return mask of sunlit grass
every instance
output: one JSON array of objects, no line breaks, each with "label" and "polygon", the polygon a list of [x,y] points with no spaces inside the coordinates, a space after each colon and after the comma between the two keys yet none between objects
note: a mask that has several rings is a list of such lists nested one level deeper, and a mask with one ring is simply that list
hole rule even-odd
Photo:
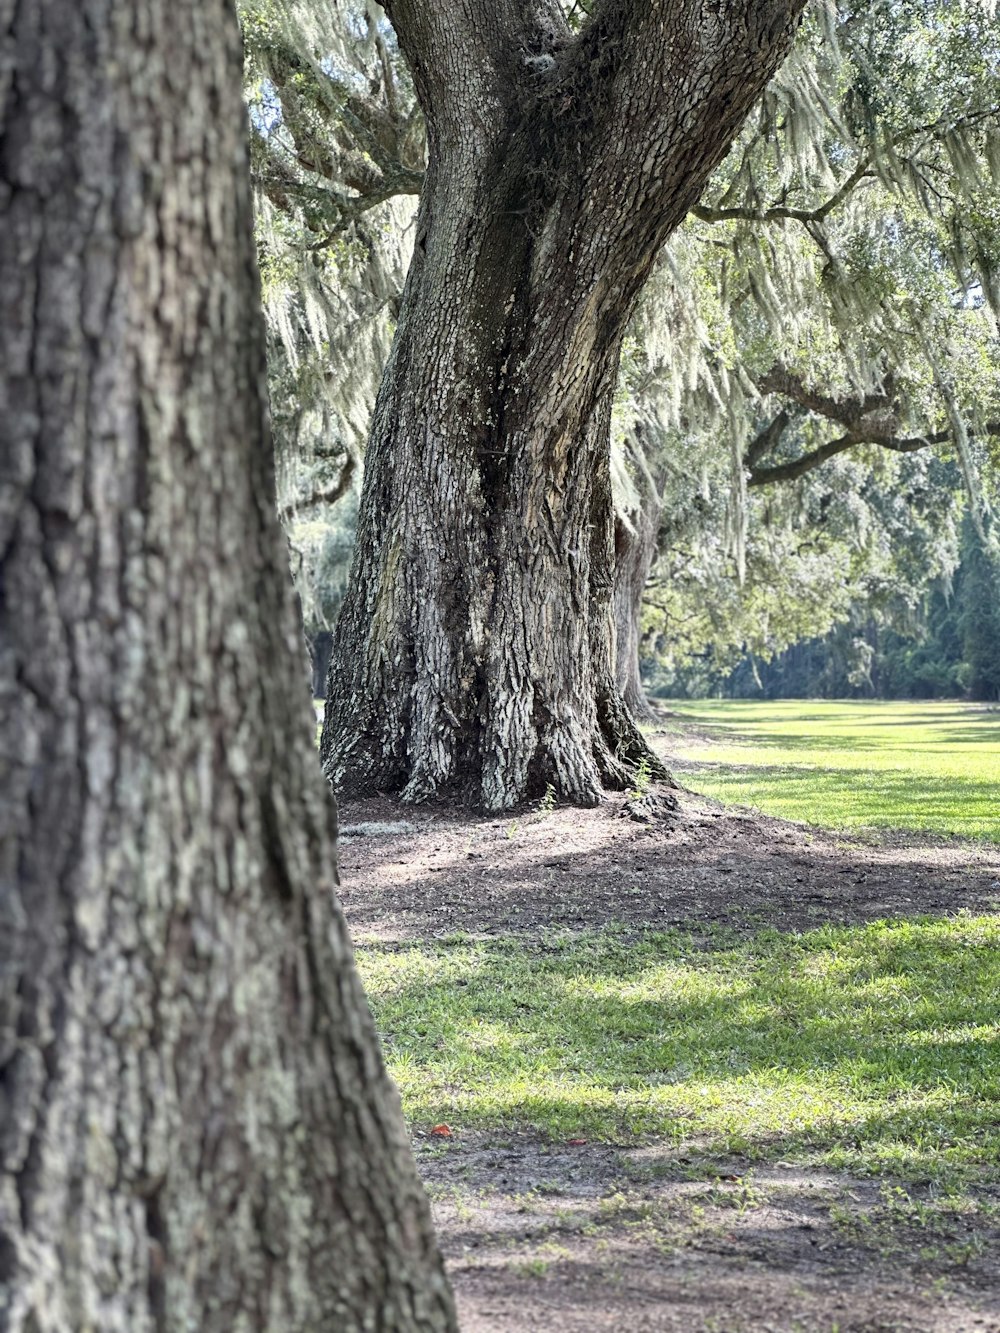
[{"label": "sunlit grass", "polygon": [[679,932],[629,935],[613,930],[526,946],[525,941],[453,942],[358,950],[364,980],[409,1119],[419,1124],[485,1129],[533,1128],[555,1138],[629,1139],[651,1136],[705,1152],[775,1159],[793,1156],[906,1178],[958,1179],[996,1172],[1000,1151],[1000,923],[996,918],[962,918],[822,929],[800,936],[767,931],[750,942],[725,942],[706,951]]},{"label": "sunlit grass", "polygon": [[687,742],[682,735],[672,749],[699,766],[685,775],[685,784],[719,799],[757,807],[766,813],[834,828],[885,827],[951,833],[1000,841],[1000,710],[955,703],[881,703],[697,701],[673,704],[680,722],[709,737],[710,744]]}]

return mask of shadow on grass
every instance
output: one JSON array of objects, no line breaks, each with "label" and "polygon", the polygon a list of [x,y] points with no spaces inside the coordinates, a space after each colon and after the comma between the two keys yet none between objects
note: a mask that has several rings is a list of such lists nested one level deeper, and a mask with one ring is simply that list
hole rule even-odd
[{"label": "shadow on grass", "polygon": [[799,1150],[854,1169],[927,1176],[995,1168],[1000,1156],[1000,922],[995,918],[962,918],[821,929],[792,937],[769,931],[741,944],[707,947],[676,931],[625,935],[616,929],[529,944],[523,938],[358,950],[362,970],[389,1061],[411,1120],[480,1128],[532,1128],[559,1139],[581,1134],[608,1139],[655,1136],[676,1144],[695,1141],[706,1151],[775,1157]]}]

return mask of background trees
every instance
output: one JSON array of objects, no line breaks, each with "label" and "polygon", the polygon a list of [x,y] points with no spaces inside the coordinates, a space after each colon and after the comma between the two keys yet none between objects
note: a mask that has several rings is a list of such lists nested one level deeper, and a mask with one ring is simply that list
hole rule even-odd
[{"label": "background trees", "polygon": [[334,812],[315,767],[313,732],[275,502],[239,76],[240,42],[228,4],[149,0],[125,10],[89,0],[43,0],[8,10],[0,27],[0,399],[4,406],[0,477],[0,1120],[0,1322],[6,1330],[449,1329],[455,1322],[394,1090],[386,1077],[335,899]]},{"label": "background trees", "polygon": [[[919,609],[937,583],[945,591],[958,562],[957,502],[962,492],[976,510],[989,505],[982,478],[995,447],[1000,392],[995,319],[997,64],[995,26],[981,10],[936,3],[840,11],[836,25],[811,24],[684,230],[675,238],[637,335],[623,424],[651,415],[673,467],[664,476],[663,558],[647,605],[646,628],[669,667],[665,687],[701,689],[718,686],[745,652],[753,654],[742,680],[753,687],[752,667],[795,640],[824,633],[834,622],[859,624],[873,616],[898,634],[921,633]],[[934,462],[900,456],[933,450]]]}]

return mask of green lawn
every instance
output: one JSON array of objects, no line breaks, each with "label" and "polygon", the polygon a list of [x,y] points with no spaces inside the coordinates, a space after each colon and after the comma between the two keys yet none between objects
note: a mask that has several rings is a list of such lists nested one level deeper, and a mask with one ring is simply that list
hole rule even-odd
[{"label": "green lawn", "polygon": [[[961,703],[911,703],[683,701],[673,705],[683,731],[673,749],[698,767],[684,775],[685,784],[722,800],[757,807],[763,812],[834,828],[887,827],[948,833],[1000,841],[1000,709]],[[687,726],[710,738],[708,745],[683,737]]]},{"label": "green lawn", "polygon": [[[425,1130],[438,1123],[502,1135],[529,1128],[557,1140],[658,1141],[684,1161],[731,1157],[819,1163],[955,1191],[1000,1178],[1000,918],[958,915],[950,919],[892,920],[857,927],[827,926],[800,934],[765,930],[748,940],[723,931],[687,934],[619,928],[483,941],[458,936],[399,945],[360,944],[357,959],[408,1119]],[[1000,713],[954,704],[811,704],[679,703],[682,733],[711,737],[681,751],[701,765],[684,779],[697,789],[793,818],[839,827],[878,825],[997,838],[997,799],[1000,788]]]},{"label": "green lawn", "polygon": [[856,928],[828,927],[797,936],[767,930],[748,942],[721,937],[707,950],[681,933],[604,931],[545,940],[451,941],[358,950],[364,981],[408,1117],[424,1128],[445,1121],[455,1130],[533,1128],[557,1139],[582,1137],[615,1141],[653,1137],[695,1153],[777,1160],[792,1157],[907,1179],[932,1179],[956,1185],[985,1174],[995,1180],[1000,1143],[1000,918],[882,922]]}]

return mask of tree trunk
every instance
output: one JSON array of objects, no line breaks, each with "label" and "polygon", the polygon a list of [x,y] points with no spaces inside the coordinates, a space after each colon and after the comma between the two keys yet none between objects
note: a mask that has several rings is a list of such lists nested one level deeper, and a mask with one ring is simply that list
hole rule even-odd
[{"label": "tree trunk", "polygon": [[323,699],[333,648],[333,634],[329,631],[323,630],[307,636],[307,645],[309,656],[311,683],[311,692],[314,699]]},{"label": "tree trunk", "polygon": [[239,37],[228,0],[31,0],[0,0],[0,664],[0,1327],[7,1333],[99,1333],[451,1329],[456,1326],[394,1089],[386,1076],[335,898],[334,812],[316,768],[300,634],[276,514],[246,162]]},{"label": "tree trunk", "polygon": [[609,467],[609,422],[623,332],[661,244],[687,213],[788,44],[803,0],[663,3],[629,0],[603,4],[578,37],[570,36],[555,0],[456,0],[438,5],[394,0],[388,9],[415,78],[428,129],[429,162],[397,334],[378,400],[367,458],[355,558],[329,681],[322,749],[325,772],[347,792],[400,791],[410,801],[448,793],[487,809],[502,810],[553,785],[559,796],[585,805],[599,800],[602,787],[626,785],[629,762],[651,757],[615,684],[613,623],[614,533]]},{"label": "tree trunk", "polygon": [[636,461],[636,479],[640,500],[638,508],[626,517],[617,516],[615,531],[615,576],[613,602],[616,648],[616,685],[633,717],[645,721],[653,717],[642,683],[639,652],[642,609],[647,580],[656,556],[660,518],[663,506],[659,488],[645,459],[641,437],[633,451]]}]

